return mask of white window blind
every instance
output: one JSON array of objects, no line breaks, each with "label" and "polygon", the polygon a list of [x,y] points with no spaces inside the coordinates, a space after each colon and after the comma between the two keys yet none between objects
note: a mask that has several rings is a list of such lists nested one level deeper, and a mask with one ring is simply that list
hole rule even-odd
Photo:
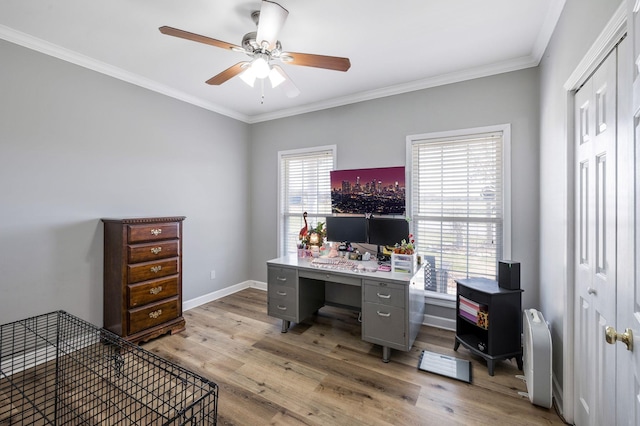
[{"label": "white window blind", "polygon": [[411,214],[418,253],[427,261],[435,261],[436,276],[431,289],[442,293],[455,294],[455,280],[470,277],[482,277],[497,279],[497,261],[503,257],[503,132],[493,132],[435,139],[414,139],[411,143]]},{"label": "white window blind", "polygon": [[284,255],[296,252],[299,232],[304,225],[303,216],[304,211],[308,213],[307,221],[309,229],[316,226],[318,222],[325,222],[325,217],[331,214],[331,196],[330,173],[334,168],[335,158],[335,146],[312,150],[298,151],[280,153],[280,176],[279,180],[280,196],[280,254]]}]

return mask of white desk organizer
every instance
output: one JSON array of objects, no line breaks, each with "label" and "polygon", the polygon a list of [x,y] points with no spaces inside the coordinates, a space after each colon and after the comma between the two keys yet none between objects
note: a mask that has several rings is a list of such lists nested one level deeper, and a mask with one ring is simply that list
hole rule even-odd
[{"label": "white desk organizer", "polygon": [[392,253],[391,258],[392,268],[392,272],[406,273],[410,274],[414,274],[417,270],[417,254],[400,254]]}]

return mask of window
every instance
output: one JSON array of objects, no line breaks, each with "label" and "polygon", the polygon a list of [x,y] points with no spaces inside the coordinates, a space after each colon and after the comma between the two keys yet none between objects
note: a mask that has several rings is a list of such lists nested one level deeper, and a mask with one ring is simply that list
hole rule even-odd
[{"label": "window", "polygon": [[278,252],[282,255],[296,253],[299,232],[304,225],[303,216],[304,211],[308,213],[307,221],[310,229],[320,222],[325,222],[325,217],[331,215],[331,196],[330,173],[335,167],[336,146],[334,145],[309,149],[279,152],[279,179]]},{"label": "window", "polygon": [[470,277],[484,277],[496,280],[498,261],[510,256],[510,221],[508,187],[510,179],[509,153],[510,125],[504,125],[463,131],[408,136],[407,141],[407,162],[410,166],[409,200],[412,224],[418,252],[431,267],[429,273],[431,280],[427,284],[427,289],[455,296],[456,289],[455,280]]}]

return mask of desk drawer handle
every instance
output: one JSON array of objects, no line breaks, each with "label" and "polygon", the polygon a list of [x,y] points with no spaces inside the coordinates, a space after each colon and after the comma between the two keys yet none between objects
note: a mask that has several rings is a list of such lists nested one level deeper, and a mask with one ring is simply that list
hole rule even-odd
[{"label": "desk drawer handle", "polygon": [[160,308],[159,310],[150,312],[149,315],[149,317],[153,319],[157,319],[162,313],[162,311]]},{"label": "desk drawer handle", "polygon": [[149,292],[150,294],[154,295],[158,294],[163,290],[162,286],[158,286],[158,287],[151,288]]},{"label": "desk drawer handle", "polygon": [[155,229],[151,229],[151,231],[150,231],[152,235],[157,236],[161,234],[162,233],[162,229],[160,228],[153,228]]},{"label": "desk drawer handle", "polygon": [[279,276],[275,278],[279,281],[286,282],[287,280],[287,278],[285,277],[279,277]]},{"label": "desk drawer handle", "polygon": [[378,292],[377,295],[380,298],[386,299],[390,299],[391,297],[391,295],[389,294],[382,294]]},{"label": "desk drawer handle", "polygon": [[156,273],[160,272],[162,270],[162,266],[160,265],[156,266],[153,266],[150,268],[151,272]]},{"label": "desk drawer handle", "polygon": [[286,296],[287,294],[286,292],[280,291],[275,292],[278,294],[276,295],[282,296]]},{"label": "desk drawer handle", "polygon": [[378,311],[377,310],[377,314],[382,317],[390,317],[391,313],[386,313]]},{"label": "desk drawer handle", "polygon": [[277,309],[284,311],[288,310],[287,309],[287,307],[286,306],[278,305],[277,304]]},{"label": "desk drawer handle", "polygon": [[162,247],[154,247],[150,249],[151,253],[155,254],[155,255],[159,254],[162,250]]}]

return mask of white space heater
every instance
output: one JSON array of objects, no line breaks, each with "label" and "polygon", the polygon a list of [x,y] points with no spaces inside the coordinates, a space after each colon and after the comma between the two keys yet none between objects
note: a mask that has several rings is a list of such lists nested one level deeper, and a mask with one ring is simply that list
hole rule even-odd
[{"label": "white space heater", "polygon": [[527,392],[519,392],[520,395],[529,397],[532,404],[548,408],[552,407],[552,345],[550,332],[548,326],[540,312],[534,309],[526,309],[523,313],[523,330],[524,334],[523,345],[523,364],[524,376],[515,376],[524,380],[527,388]]}]

